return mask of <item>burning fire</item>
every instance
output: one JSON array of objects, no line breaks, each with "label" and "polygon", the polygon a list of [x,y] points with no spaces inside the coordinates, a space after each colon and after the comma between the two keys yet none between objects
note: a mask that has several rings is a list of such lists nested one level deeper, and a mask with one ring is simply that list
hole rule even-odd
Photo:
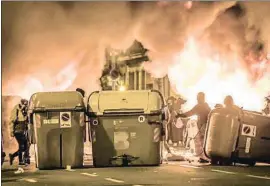
[{"label": "burning fire", "polygon": [[[256,68],[263,69],[263,72],[267,70],[261,78],[254,83],[251,83],[247,70],[243,68],[237,58],[231,63],[223,63],[219,61],[218,57],[214,57],[214,58],[202,56],[199,52],[199,47],[193,38],[189,38],[183,51],[178,54],[174,59],[173,64],[169,67],[168,76],[172,85],[178,93],[184,96],[188,101],[186,105],[186,109],[189,109],[196,104],[196,96],[198,92],[203,91],[206,95],[206,99],[210,106],[213,107],[218,103],[222,103],[226,95],[230,95],[234,97],[235,104],[246,109],[257,111],[261,111],[264,105],[264,97],[270,92],[270,77],[269,64],[265,61],[256,66],[251,67]],[[233,64],[233,71],[227,69]]]},{"label": "burning fire", "polygon": [[[173,58],[173,63],[169,67],[160,61],[156,67],[150,70],[152,75],[156,77],[158,76],[165,75],[164,69],[168,67],[168,75],[172,87],[188,101],[185,105],[185,109],[189,109],[196,104],[196,96],[198,92],[203,91],[206,95],[206,100],[212,108],[218,103],[223,103],[225,96],[230,95],[234,98],[235,104],[248,110],[261,111],[264,106],[264,97],[270,94],[270,69],[269,60],[261,59],[260,63],[251,63],[249,71],[247,70],[236,56],[234,60],[229,63],[224,63],[219,59],[218,55],[212,56],[206,56],[201,53],[202,49],[191,36],[187,41],[184,49]],[[33,76],[26,78],[24,83],[20,82],[19,84],[11,83],[8,84],[8,92],[14,95],[18,95],[28,100],[33,93],[43,91],[61,91],[68,90],[73,84],[77,76],[77,70],[78,61],[76,60],[63,67],[62,70],[55,75],[49,75],[46,77],[39,77]],[[256,74],[256,83],[250,81],[250,70]],[[147,66],[145,63],[145,67],[147,71]]]},{"label": "burning fire", "polygon": [[[14,83],[15,81],[7,85],[7,91],[9,93],[4,95],[17,95],[23,98],[28,99],[35,93],[37,92],[48,91],[48,92],[53,91],[63,91],[68,89],[73,83],[77,76],[76,64],[77,63],[72,61],[57,73],[55,77],[50,75],[39,79],[33,75],[34,76],[29,75],[22,81],[17,81],[19,83]],[[49,70],[47,73],[49,74]]]},{"label": "burning fire", "polygon": [[185,8],[190,9],[192,8],[192,1],[188,1],[184,4]]}]

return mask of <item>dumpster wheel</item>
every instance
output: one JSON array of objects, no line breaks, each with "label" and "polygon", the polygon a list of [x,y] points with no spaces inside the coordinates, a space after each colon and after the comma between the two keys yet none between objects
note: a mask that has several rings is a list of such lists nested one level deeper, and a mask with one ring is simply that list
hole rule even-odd
[{"label": "dumpster wheel", "polygon": [[257,161],[252,161],[251,159],[248,163],[248,165],[252,167],[255,166],[256,162]]},{"label": "dumpster wheel", "polygon": [[139,157],[135,157],[130,155],[122,154],[124,155],[116,156],[112,157],[110,160],[110,162],[121,159],[122,161],[122,166],[126,167],[124,166],[129,166],[129,162],[130,163],[135,160],[139,159]]},{"label": "dumpster wheel", "polygon": [[230,160],[228,159],[222,159],[219,161],[219,165],[222,166],[230,166],[234,163]]},{"label": "dumpster wheel", "polygon": [[211,158],[211,162],[210,160],[212,166],[213,164],[215,166],[219,164],[219,160],[216,158]]}]

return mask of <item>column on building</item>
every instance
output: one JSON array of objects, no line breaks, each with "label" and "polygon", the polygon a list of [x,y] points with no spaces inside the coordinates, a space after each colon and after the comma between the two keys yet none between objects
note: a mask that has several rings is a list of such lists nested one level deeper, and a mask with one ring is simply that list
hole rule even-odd
[{"label": "column on building", "polygon": [[[127,82],[129,82],[128,90],[144,90],[146,89],[146,85],[147,81],[146,78],[146,73],[142,66],[137,66],[139,67],[129,67],[128,78]],[[127,80],[127,77],[126,78]]]},{"label": "column on building", "polygon": [[129,78],[130,73],[129,70],[129,66],[126,66],[125,80],[125,86],[128,91],[129,87],[129,83],[130,85]]}]

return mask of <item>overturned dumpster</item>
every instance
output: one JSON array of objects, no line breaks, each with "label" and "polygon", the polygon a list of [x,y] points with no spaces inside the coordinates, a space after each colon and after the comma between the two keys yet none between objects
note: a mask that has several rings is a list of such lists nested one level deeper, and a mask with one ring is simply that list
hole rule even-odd
[{"label": "overturned dumpster", "polygon": [[29,103],[30,123],[33,123],[31,130],[32,133],[31,138],[31,143],[35,144],[35,155],[37,168],[42,169],[64,168],[69,165],[73,168],[83,166],[84,143],[85,133],[85,107],[83,99],[80,93],[71,91],[65,92],[42,92],[33,94]]},{"label": "overturned dumpster", "polygon": [[257,162],[263,162],[270,163],[270,117],[261,115],[261,113],[243,110],[239,111],[229,109],[225,108],[217,108],[212,111],[209,116],[205,141],[204,147],[205,153],[211,160],[213,164],[229,165],[234,162],[239,163],[247,164],[253,166]]},{"label": "overturned dumpster", "polygon": [[160,165],[162,158],[162,137],[163,127],[162,123],[163,119],[163,111],[164,101],[162,95],[157,91],[150,90],[148,91],[108,91],[94,92],[88,97],[87,113],[90,119],[90,124],[92,143],[93,163],[95,167],[121,166],[144,165]]}]

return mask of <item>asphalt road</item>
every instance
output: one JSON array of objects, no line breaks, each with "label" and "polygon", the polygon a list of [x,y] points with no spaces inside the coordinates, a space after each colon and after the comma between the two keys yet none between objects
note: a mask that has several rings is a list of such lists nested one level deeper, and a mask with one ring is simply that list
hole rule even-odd
[{"label": "asphalt road", "polygon": [[140,167],[96,168],[90,167],[81,169],[69,170],[37,170],[33,168],[28,168],[23,174],[14,174],[15,168],[16,166],[10,169],[9,165],[5,165],[2,171],[2,183],[4,186],[29,185],[77,185],[100,186],[105,185],[142,186],[152,185],[163,186],[175,185],[188,186],[249,186],[270,186],[270,165],[259,165],[254,167],[238,166],[225,167],[204,165],[194,164],[190,164],[186,162],[169,162],[169,164],[164,164],[159,167]]}]

